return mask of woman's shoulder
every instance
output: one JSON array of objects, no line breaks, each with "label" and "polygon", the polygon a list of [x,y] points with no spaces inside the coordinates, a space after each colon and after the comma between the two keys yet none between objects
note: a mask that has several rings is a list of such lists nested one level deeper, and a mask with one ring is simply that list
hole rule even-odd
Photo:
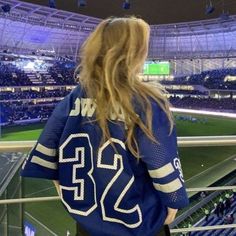
[{"label": "woman's shoulder", "polygon": [[78,94],[81,98],[82,97],[84,92],[80,83],[78,83],[75,88],[73,88],[70,94],[72,96],[78,96]]}]

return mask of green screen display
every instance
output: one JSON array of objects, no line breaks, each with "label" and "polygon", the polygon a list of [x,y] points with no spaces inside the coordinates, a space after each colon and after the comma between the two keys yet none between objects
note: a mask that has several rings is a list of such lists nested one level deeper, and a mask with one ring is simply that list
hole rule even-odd
[{"label": "green screen display", "polygon": [[157,63],[145,63],[144,67],[144,71],[143,74],[146,75],[169,75],[170,73],[170,63],[168,62],[161,62]]}]

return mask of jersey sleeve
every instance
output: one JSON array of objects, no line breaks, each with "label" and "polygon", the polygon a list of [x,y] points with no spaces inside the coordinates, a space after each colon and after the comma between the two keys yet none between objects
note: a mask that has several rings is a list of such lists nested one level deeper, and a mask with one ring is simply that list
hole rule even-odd
[{"label": "jersey sleeve", "polygon": [[58,179],[58,151],[59,141],[65,125],[69,112],[69,107],[70,94],[57,105],[52,114],[48,120],[37,142],[31,151],[23,164],[21,174],[22,176],[51,179],[56,180]]},{"label": "jersey sleeve", "polygon": [[168,207],[176,209],[180,209],[188,205],[189,201],[187,195],[184,183],[183,175],[177,149],[177,142],[176,131],[175,127],[170,135],[170,129],[169,122],[165,113],[156,103],[153,107],[153,120],[152,122],[153,134],[156,139],[158,143],[154,142],[148,138],[145,134],[141,133],[139,140],[139,147],[142,160],[146,165],[150,176],[152,179],[154,188],[158,191],[158,195],[159,195],[164,205]]}]

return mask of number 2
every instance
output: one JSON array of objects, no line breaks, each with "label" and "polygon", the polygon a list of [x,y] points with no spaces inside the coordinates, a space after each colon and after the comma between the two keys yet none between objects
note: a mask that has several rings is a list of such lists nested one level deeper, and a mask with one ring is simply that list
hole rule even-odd
[{"label": "number 2", "polygon": [[[128,183],[123,183],[124,188],[117,199],[113,199],[114,197],[108,192],[112,192],[112,188],[116,188],[115,183],[119,182],[119,177],[122,173],[124,169],[123,159],[122,155],[114,154],[113,165],[105,164],[105,162],[102,162],[104,149],[105,150],[111,143],[115,144],[119,144],[125,152],[126,147],[124,143],[117,139],[112,138],[104,143],[102,147],[99,149],[97,167],[107,169],[117,170],[115,175],[106,187],[103,193],[100,201],[102,210],[103,219],[106,221],[121,223],[128,227],[132,228],[136,228],[141,224],[142,220],[142,214],[139,205],[135,205],[132,209],[123,209],[119,208],[120,203],[125,195],[131,187],[134,181],[134,176],[130,179]],[[119,219],[113,217],[111,212],[109,217],[106,212],[106,205],[114,206],[115,215],[119,215]],[[134,222],[126,222],[130,219],[135,219]],[[114,202],[114,204],[105,204],[108,203]],[[123,184],[120,181],[119,185]]]}]

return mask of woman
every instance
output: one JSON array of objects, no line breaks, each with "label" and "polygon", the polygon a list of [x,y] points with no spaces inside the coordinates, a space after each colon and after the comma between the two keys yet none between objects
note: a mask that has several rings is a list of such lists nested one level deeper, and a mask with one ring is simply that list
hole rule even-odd
[{"label": "woman", "polygon": [[23,167],[22,175],[55,180],[62,202],[70,214],[78,223],[80,229],[88,235],[93,236],[151,236],[164,235],[163,224],[167,225],[173,222],[178,209],[185,207],[188,203],[181,167],[178,157],[176,141],[176,135],[168,102],[161,88],[155,88],[143,83],[139,78],[139,74],[142,70],[148,51],[149,33],[150,29],[147,23],[134,17],[127,18],[110,18],[101,22],[83,45],[81,53],[80,76],[80,83],[63,101],[59,103],[47,123],[44,130]]}]

